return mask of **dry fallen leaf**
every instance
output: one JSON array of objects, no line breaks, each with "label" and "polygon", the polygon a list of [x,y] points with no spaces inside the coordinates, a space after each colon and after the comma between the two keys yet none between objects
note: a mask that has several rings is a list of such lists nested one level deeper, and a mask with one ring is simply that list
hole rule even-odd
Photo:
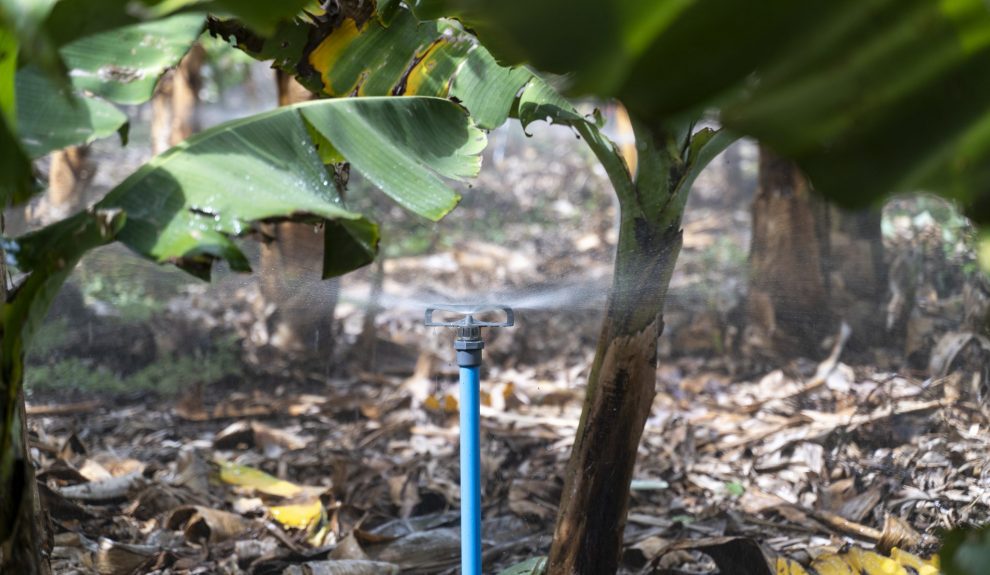
[{"label": "dry fallen leaf", "polygon": [[300,486],[291,482],[277,478],[257,469],[224,461],[218,461],[220,482],[243,488],[250,491],[279,497],[290,498],[305,495],[318,495],[324,492],[326,488],[307,486]]},{"label": "dry fallen leaf", "polygon": [[326,520],[326,510],[318,497],[305,502],[274,506],[269,506],[269,511],[274,519],[284,526],[290,528],[308,530]]},{"label": "dry fallen leaf", "polygon": [[184,506],[174,510],[165,521],[166,528],[174,530],[182,529],[188,541],[196,543],[214,543],[234,538],[248,529],[251,523],[239,515],[224,511],[201,506]]}]

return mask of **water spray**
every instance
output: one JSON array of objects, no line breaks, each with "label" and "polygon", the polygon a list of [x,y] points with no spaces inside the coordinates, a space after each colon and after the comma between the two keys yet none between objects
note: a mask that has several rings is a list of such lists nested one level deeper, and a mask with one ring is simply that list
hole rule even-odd
[{"label": "water spray", "polygon": [[[425,314],[425,326],[458,328],[454,346],[460,371],[460,481],[461,503],[461,575],[482,575],[481,534],[480,420],[480,368],[484,343],[481,337],[481,327],[510,327],[514,325],[513,309],[504,305],[441,304],[427,307]],[[504,321],[478,321],[475,316],[494,312],[504,312]],[[433,316],[436,311],[451,313],[462,317],[455,321],[434,321]]]}]

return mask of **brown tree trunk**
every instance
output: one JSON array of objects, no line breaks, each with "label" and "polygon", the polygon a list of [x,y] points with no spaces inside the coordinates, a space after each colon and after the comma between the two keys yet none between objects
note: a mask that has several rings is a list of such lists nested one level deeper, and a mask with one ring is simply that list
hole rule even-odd
[{"label": "brown tree trunk", "polygon": [[89,152],[88,146],[72,146],[53,153],[49,173],[49,182],[48,199],[50,207],[67,215],[81,205],[83,192],[90,182],[95,172],[93,164],[88,160]]},{"label": "brown tree trunk", "polygon": [[89,158],[89,147],[84,146],[72,146],[52,153],[48,178],[49,188],[42,201],[35,206],[28,207],[25,211],[28,220],[38,223],[46,223],[59,220],[70,215],[84,204],[84,192],[92,180],[95,173],[95,165]]},{"label": "brown tree trunk", "polygon": [[198,95],[202,85],[201,71],[205,58],[205,49],[199,44],[194,44],[175,70],[168,72],[159,82],[152,103],[153,112],[151,129],[152,151],[156,155],[186,139],[199,129],[197,115]]},{"label": "brown tree trunk", "polygon": [[[680,229],[666,230],[661,239],[664,249],[654,251],[638,261],[643,267],[629,270],[636,275],[622,279],[644,289],[641,293],[621,295],[629,286],[617,285],[610,300],[590,376],[582,418],[567,468],[548,572],[552,574],[603,574],[615,572],[619,561],[631,482],[640,438],[655,395],[657,355],[657,340],[662,330],[661,309],[666,285],[680,248]],[[632,232],[628,227],[622,227],[620,234]]]},{"label": "brown tree trunk", "polygon": [[822,200],[813,195],[807,180],[794,164],[761,145],[758,186],[752,209],[752,239],[750,251],[750,282],[746,305],[747,321],[745,343],[749,351],[774,356],[816,355],[823,338],[834,330],[834,318],[830,315],[827,258],[827,207]]},{"label": "brown tree trunk", "polygon": [[814,195],[807,180],[796,165],[761,145],[759,185],[752,207],[753,225],[750,259],[750,282],[746,306],[747,316],[746,341],[750,351],[778,358],[820,355],[822,339],[835,332],[837,320],[845,321],[853,329],[848,348],[854,351],[862,351],[885,341],[886,326],[883,311],[887,293],[887,274],[883,253],[879,207],[853,211],[839,208]]},{"label": "brown tree trunk", "polygon": [[891,338],[883,311],[887,303],[889,292],[888,269],[885,262],[881,227],[882,211],[880,207],[872,207],[859,210],[849,210],[830,205],[829,214],[830,225],[828,269],[830,274],[830,304],[832,312],[852,327],[848,348],[854,352],[863,352],[889,342]]},{"label": "brown tree trunk", "polygon": [[[339,291],[339,280],[320,281],[319,267],[324,247],[323,230],[310,225],[297,223],[279,223],[267,227],[274,240],[263,245],[261,252],[261,288],[264,302],[276,304],[275,310],[268,320],[269,343],[278,349],[300,353],[315,353],[325,356],[333,351],[333,319]],[[277,71],[279,106],[315,99],[314,95],[304,88],[289,75]]]},{"label": "brown tree trunk", "polygon": [[[680,219],[683,203],[668,200],[676,191],[666,187],[680,180],[677,171],[684,163],[670,151],[677,148],[661,142],[639,146],[638,175],[633,191],[617,191],[620,199],[620,231],[611,292],[588,384],[580,423],[565,474],[565,481],[547,571],[551,575],[599,575],[615,573],[619,564],[631,482],[640,438],[651,409],[656,390],[657,340],[663,328],[662,312],[669,282],[682,242]],[[648,189],[647,183],[659,184],[656,189]]]}]

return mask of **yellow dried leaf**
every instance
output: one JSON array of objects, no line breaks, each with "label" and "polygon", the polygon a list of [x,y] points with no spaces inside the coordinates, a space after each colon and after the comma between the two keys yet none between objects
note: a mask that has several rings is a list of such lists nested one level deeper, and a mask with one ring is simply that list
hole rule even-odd
[{"label": "yellow dried leaf", "polygon": [[457,413],[459,408],[458,400],[451,395],[447,394],[443,395],[441,398],[431,394],[424,400],[423,405],[428,411],[442,411],[446,413]]},{"label": "yellow dried leaf", "polygon": [[875,552],[869,551],[856,547],[851,547],[844,553],[839,555],[854,571],[863,575],[908,575],[907,570],[893,559],[881,555]]},{"label": "yellow dried leaf", "polygon": [[513,382],[509,382],[504,385],[502,389],[502,393],[503,399],[507,401],[510,400],[515,392],[515,387]]},{"label": "yellow dried leaf", "polygon": [[890,554],[891,558],[898,562],[901,566],[913,568],[919,575],[938,575],[939,571],[939,558],[937,554],[926,560],[897,548],[893,548]]},{"label": "yellow dried leaf", "polygon": [[325,519],[325,510],[323,505],[319,498],[315,498],[311,500],[303,503],[290,504],[277,506],[270,506],[269,510],[273,518],[284,526],[289,528],[300,529],[309,529],[318,525]]},{"label": "yellow dried leaf", "polygon": [[791,559],[784,557],[777,557],[776,562],[776,575],[808,575],[808,572],[797,562]]},{"label": "yellow dried leaf", "polygon": [[440,411],[440,404],[438,399],[435,395],[431,394],[424,400],[423,404],[424,408],[430,411]]},{"label": "yellow dried leaf", "polygon": [[296,496],[304,492],[304,488],[288,481],[277,478],[257,469],[228,462],[219,462],[220,470],[220,480],[224,483],[246,488],[260,493],[287,498]]},{"label": "yellow dried leaf", "polygon": [[[938,557],[934,555],[931,559],[925,560],[895,547],[888,558],[876,552],[853,546],[839,553],[829,553],[818,556],[811,564],[811,569],[819,575],[938,575]],[[777,575],[798,575],[805,571],[787,571],[793,562],[787,559],[777,558]]]},{"label": "yellow dried leaf", "polygon": [[444,399],[444,410],[449,413],[454,413],[458,412],[459,408],[458,400],[451,395],[446,395]]},{"label": "yellow dried leaf", "polygon": [[811,568],[820,575],[860,575],[857,571],[853,570],[847,562],[838,554],[826,554],[818,557],[811,563]]}]

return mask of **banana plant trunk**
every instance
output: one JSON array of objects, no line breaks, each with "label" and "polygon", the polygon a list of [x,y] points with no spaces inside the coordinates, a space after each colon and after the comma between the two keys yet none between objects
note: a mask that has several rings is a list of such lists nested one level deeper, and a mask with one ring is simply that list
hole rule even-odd
[{"label": "banana plant trunk", "polygon": [[651,229],[639,220],[623,221],[619,243],[627,248],[617,253],[616,268],[617,274],[589,380],[582,418],[566,473],[565,484],[551,552],[549,573],[556,575],[614,573],[618,565],[631,483],[639,442],[654,399],[657,361],[657,340],[662,330],[662,308],[666,290],[681,244],[680,228]]},{"label": "banana plant trunk", "polygon": [[[46,575],[51,573],[50,566],[46,559],[46,531],[43,527],[44,516],[35,479],[34,469],[27,448],[27,433],[24,397],[22,389],[16,396],[13,407],[14,413],[7,413],[3,423],[11,428],[12,449],[4,452],[4,457],[12,457],[11,474],[4,480],[0,494],[0,519],[3,523],[1,530],[5,537],[0,544],[0,573],[15,573],[27,575]],[[5,386],[0,392],[8,392]]]},{"label": "banana plant trunk", "polygon": [[548,575],[599,575],[615,573],[619,563],[631,484],[640,439],[655,396],[658,338],[663,328],[662,311],[671,276],[682,244],[681,217],[687,190],[684,186],[685,146],[669,145],[678,138],[637,131],[638,170],[635,182],[609,174],[620,201],[620,225],[613,283],[595,357],[590,374],[581,419],[567,469],[547,571]]},{"label": "banana plant trunk", "polygon": [[[23,351],[18,349],[19,358],[0,358],[0,397],[4,398],[0,420],[0,573],[15,573],[27,575],[47,575],[52,572],[46,556],[51,547],[47,536],[51,531],[43,514],[32,461],[28,450],[27,419],[24,393],[21,384],[23,377]],[[18,295],[9,293],[7,282],[8,275],[4,251],[0,248],[0,302],[5,302]],[[4,335],[0,332],[0,337],[20,338],[19,334]],[[10,347],[0,343],[0,355]]]}]

